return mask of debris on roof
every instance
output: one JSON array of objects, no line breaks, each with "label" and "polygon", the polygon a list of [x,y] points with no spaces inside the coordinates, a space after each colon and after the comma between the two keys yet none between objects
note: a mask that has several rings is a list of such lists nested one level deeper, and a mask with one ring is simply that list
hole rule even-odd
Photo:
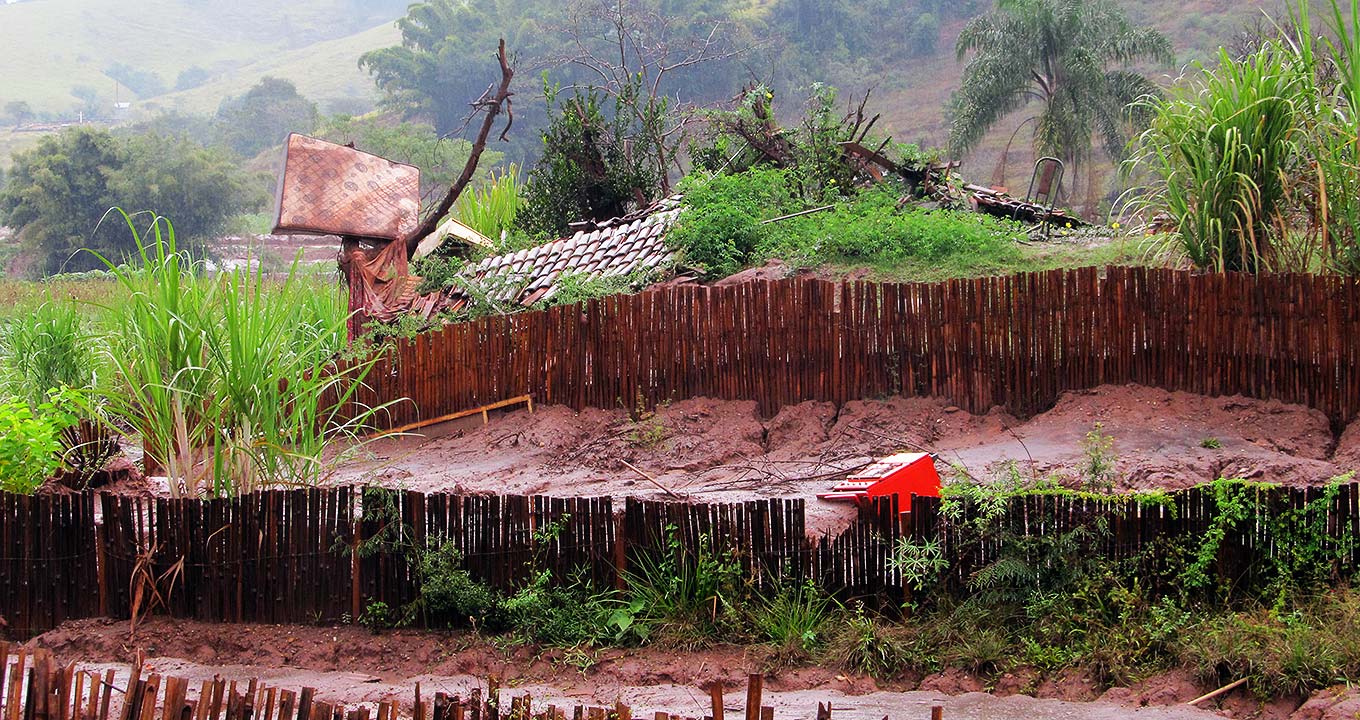
[{"label": "debris on roof", "polygon": [[[558,280],[565,275],[581,274],[593,278],[626,276],[640,270],[654,270],[664,268],[676,259],[664,239],[681,211],[678,197],[671,197],[635,214],[595,224],[593,228],[579,230],[572,236],[520,251],[487,258],[464,272],[466,281],[487,292],[498,302],[529,306],[552,297],[559,290]],[[415,309],[427,317],[441,311],[462,309],[471,299],[465,287],[448,288],[417,301]]]},{"label": "debris on roof", "polygon": [[345,146],[294,133],[288,136],[285,165],[278,183],[277,211],[274,234],[334,235],[390,241],[405,237],[417,227],[420,201],[419,170],[413,166],[395,162]]},{"label": "debris on roof", "polygon": [[454,218],[450,217],[440,224],[436,231],[421,241],[412,255],[412,260],[429,255],[450,240],[457,240],[467,245],[491,249],[494,245],[491,240],[476,230],[462,223]]}]

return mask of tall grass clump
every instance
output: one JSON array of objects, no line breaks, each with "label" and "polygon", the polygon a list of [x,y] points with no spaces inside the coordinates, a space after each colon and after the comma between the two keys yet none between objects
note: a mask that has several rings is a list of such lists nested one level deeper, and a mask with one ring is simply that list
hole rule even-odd
[{"label": "tall grass clump", "polygon": [[344,421],[339,413],[368,367],[363,365],[351,374],[336,374],[330,360],[344,347],[346,315],[339,301],[317,301],[331,292],[302,277],[296,264],[283,279],[266,278],[262,271],[242,270],[211,276],[177,250],[171,222],[157,216],[144,236],[124,214],[138,249],[140,265],[130,268],[104,261],[126,291],[127,300],[108,308],[109,333],[104,343],[111,372],[108,381],[89,394],[93,404],[139,433],[150,463],[165,470],[173,495],[228,495],[270,485],[313,484],[321,479],[329,466],[322,456],[328,438],[354,436],[368,415]]},{"label": "tall grass clump", "polygon": [[1197,267],[1223,271],[1314,271],[1326,269],[1351,274],[1360,272],[1360,101],[1360,41],[1356,35],[1360,0],[1350,0],[1348,13],[1334,0],[1325,34],[1315,31],[1306,2],[1295,5],[1290,25],[1245,58],[1236,59],[1221,50],[1214,67],[1199,66],[1168,98],[1143,100],[1155,119],[1139,138],[1126,170],[1147,172],[1150,182],[1136,191],[1132,209],[1169,215],[1178,229],[1155,248],[1166,254],[1182,254]]},{"label": "tall grass clump", "polygon": [[19,399],[35,410],[44,403],[53,391],[64,387],[85,388],[94,384],[98,368],[92,346],[93,338],[73,304],[49,300],[28,311],[0,320],[0,395]]},{"label": "tall grass clump", "polygon": [[1283,48],[1271,42],[1244,60],[1236,61],[1221,49],[1217,68],[1206,71],[1167,102],[1152,101],[1156,113],[1149,129],[1142,134],[1138,162],[1150,169],[1159,182],[1145,201],[1170,215],[1177,222],[1179,247],[1197,267],[1251,271],[1276,269],[1276,246],[1289,224],[1287,189],[1290,175],[1299,168],[1301,135],[1296,102],[1305,83],[1297,67]]},{"label": "tall grass clump", "polygon": [[459,197],[454,212],[459,221],[477,231],[494,242],[503,243],[514,224],[522,203],[518,165],[511,164],[507,169],[492,173],[491,181],[482,187],[470,188]]}]

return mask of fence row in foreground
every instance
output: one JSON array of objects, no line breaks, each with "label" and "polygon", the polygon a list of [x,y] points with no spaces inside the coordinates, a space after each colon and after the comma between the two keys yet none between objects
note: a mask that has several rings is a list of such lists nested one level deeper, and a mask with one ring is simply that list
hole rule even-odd
[{"label": "fence row in foreground", "polygon": [[[318,698],[316,688],[305,687],[298,691],[269,686],[254,678],[246,682],[226,681],[219,677],[197,683],[148,671],[139,655],[128,673],[121,675],[113,669],[87,670],[73,662],[60,666],[49,651],[38,649],[32,652],[0,641],[0,719],[23,720],[568,720],[633,720],[633,709],[619,702],[611,707],[577,705],[564,707],[535,700],[528,691],[503,691],[492,678],[485,689],[473,688],[466,697],[440,692],[423,696],[418,682],[409,701],[394,696],[374,703],[327,702]],[[775,708],[762,704],[763,676],[751,675],[748,679],[745,708],[740,720],[774,720]],[[724,688],[717,683],[708,690],[711,711],[702,720],[726,720]],[[832,720],[832,705],[818,703],[816,720]],[[698,720],[692,717],[655,712],[654,720]],[[933,720],[943,717],[938,706],[930,711]]]},{"label": "fence row in foreground", "polygon": [[1308,489],[1233,486],[1249,503],[1234,503],[1236,515],[1227,523],[1214,485],[1178,492],[1163,500],[1046,494],[1015,497],[1002,504],[962,505],[960,513],[944,514],[937,498],[914,497],[899,508],[896,497],[861,506],[857,519],[837,535],[809,537],[802,499],[774,499],[734,504],[663,503],[633,499],[476,496],[351,489],[269,491],[228,499],[197,501],[122,497],[112,495],[0,496],[0,602],[9,633],[22,637],[54,627],[66,619],[156,612],[211,621],[293,623],[352,621],[371,600],[399,609],[418,595],[411,550],[452,542],[473,578],[510,592],[545,570],[558,582],[583,579],[598,588],[623,588],[640,559],[671,551],[685,564],[704,551],[730,555],[758,592],[782,580],[810,579],[846,600],[858,599],[875,608],[899,608],[910,591],[894,558],[904,543],[936,545],[949,567],[932,592],[965,593],[975,572],[1018,548],[1040,553],[1025,538],[1066,538],[1074,557],[1138,562],[1145,582],[1175,582],[1164,577],[1171,544],[1202,539],[1212,526],[1222,537],[1211,563],[1201,571],[1238,587],[1249,587],[1287,563],[1312,562],[1311,571],[1349,578],[1360,565],[1360,487],[1352,484]]}]

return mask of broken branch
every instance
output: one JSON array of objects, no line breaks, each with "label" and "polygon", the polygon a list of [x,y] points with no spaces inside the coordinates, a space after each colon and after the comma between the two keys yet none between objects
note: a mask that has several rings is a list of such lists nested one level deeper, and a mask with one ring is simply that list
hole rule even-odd
[{"label": "broken branch", "polygon": [[441,219],[449,213],[457,199],[471,182],[497,117],[505,109],[509,120],[500,137],[504,141],[513,121],[513,113],[510,108],[510,99],[513,93],[509,90],[514,73],[507,57],[505,41],[501,39],[498,45],[497,57],[501,71],[501,81],[494,94],[488,99],[479,99],[474,105],[475,110],[485,110],[483,122],[462,172],[434,212],[430,213],[404,241],[408,258],[412,256],[422,240],[435,232]]}]

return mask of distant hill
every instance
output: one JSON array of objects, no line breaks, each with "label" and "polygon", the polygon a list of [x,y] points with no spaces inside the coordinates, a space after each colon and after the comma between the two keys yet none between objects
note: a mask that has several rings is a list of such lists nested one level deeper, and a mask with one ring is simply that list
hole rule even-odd
[{"label": "distant hill", "polygon": [[[355,63],[359,53],[398,37],[390,22],[400,15],[406,3],[387,0],[96,0],[31,0],[0,6],[0,101],[25,100],[37,113],[69,115],[87,105],[111,112],[114,100],[133,101],[133,109],[153,97],[173,92],[182,72],[213,85],[233,89],[248,87],[265,70],[288,75],[318,100],[328,93],[371,93]],[[216,102],[192,101],[197,109],[216,109]],[[308,62],[311,56],[326,63]]]},{"label": "distant hill", "polygon": [[[0,7],[0,109],[11,100],[26,100],[38,113],[70,117],[83,106],[93,106],[119,119],[143,118],[165,108],[192,113],[213,113],[223,98],[242,93],[266,74],[291,80],[324,111],[356,111],[371,106],[377,97],[371,81],[355,64],[363,52],[400,41],[392,21],[402,13],[408,0],[28,0]],[[891,132],[896,140],[940,146],[948,135],[944,105],[959,81],[962,65],[954,59],[953,45],[964,20],[949,20],[942,25],[936,52],[864,80],[877,88],[872,108],[885,116],[879,127]],[[1171,36],[1183,63],[1209,56],[1219,43],[1227,42],[1265,8],[1282,15],[1280,0],[1120,0],[1135,21],[1157,27]],[[990,181],[999,155],[1024,112],[1003,123],[965,165],[965,175],[980,181]],[[1017,139],[1005,181],[1022,186],[1029,162],[1023,137]],[[772,0],[749,0],[753,13],[768,13]],[[112,113],[114,99],[133,102],[120,116]],[[1180,68],[1157,69],[1168,81]],[[194,82],[194,88],[175,90],[180,79]],[[526,84],[537,85],[537,73],[524,73]],[[797,112],[797,103],[785,102],[783,112]],[[125,80],[115,84],[110,73]],[[523,96],[521,103],[538,102]]]},{"label": "distant hill", "polygon": [[244,66],[195,88],[156,97],[145,102],[142,109],[151,112],[163,109],[191,113],[214,113],[224,97],[241,95],[265,75],[292,80],[303,95],[317,102],[323,112],[333,112],[339,109],[349,110],[355,105],[370,105],[377,101],[377,91],[371,78],[357,67],[357,58],[368,50],[400,43],[401,33],[392,22],[384,22],[379,26],[337,39],[319,42],[300,49],[288,51]]}]

